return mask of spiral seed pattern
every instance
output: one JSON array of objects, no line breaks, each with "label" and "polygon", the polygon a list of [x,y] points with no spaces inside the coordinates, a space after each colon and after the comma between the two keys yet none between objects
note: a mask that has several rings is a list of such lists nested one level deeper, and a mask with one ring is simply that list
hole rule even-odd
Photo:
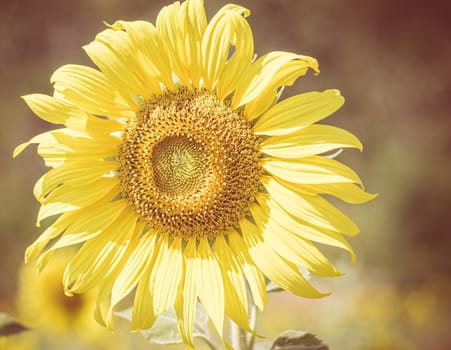
[{"label": "spiral seed pattern", "polygon": [[143,102],[138,114],[128,122],[118,156],[120,165],[119,176],[122,195],[150,228],[173,237],[214,237],[238,225],[238,221],[247,213],[248,208],[260,186],[261,167],[259,163],[258,139],[252,132],[249,124],[238,111],[233,110],[210,93],[203,90],[192,90],[182,87],[173,92],[168,92]]}]

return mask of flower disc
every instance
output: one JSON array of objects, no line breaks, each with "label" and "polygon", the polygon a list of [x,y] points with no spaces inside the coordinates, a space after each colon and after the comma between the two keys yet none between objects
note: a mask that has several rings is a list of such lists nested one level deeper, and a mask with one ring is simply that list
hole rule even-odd
[{"label": "flower disc", "polygon": [[144,101],[136,117],[130,120],[125,132],[118,156],[120,165],[119,171],[122,194],[141,217],[151,228],[173,236],[191,237],[214,236],[235,226],[244,215],[258,190],[261,170],[259,163],[258,139],[251,131],[250,125],[238,112],[233,110],[210,93],[202,90],[191,91],[185,88],[180,88],[174,92],[169,92]]}]

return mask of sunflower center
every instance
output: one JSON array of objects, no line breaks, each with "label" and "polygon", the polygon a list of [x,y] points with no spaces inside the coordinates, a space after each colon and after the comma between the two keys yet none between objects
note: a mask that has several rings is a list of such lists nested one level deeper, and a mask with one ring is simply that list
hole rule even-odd
[{"label": "sunflower center", "polygon": [[54,287],[55,297],[53,301],[55,305],[57,305],[64,313],[72,316],[77,314],[83,309],[85,302],[84,304],[83,296],[79,294],[75,294],[71,296],[67,296],[62,289],[60,285]]},{"label": "sunflower center", "polygon": [[70,314],[77,314],[83,307],[83,300],[82,296],[78,294],[75,294],[70,297],[64,295],[63,299],[61,301],[64,309]]},{"label": "sunflower center", "polygon": [[203,90],[190,90],[182,87],[173,92],[169,92],[144,101],[137,115],[129,121],[118,153],[119,167],[119,177],[122,195],[147,224],[149,228],[174,237],[214,237],[218,234],[223,233],[238,225],[239,220],[245,215],[259,188],[261,169],[259,162],[258,140],[251,130],[249,124],[238,111],[233,110],[213,95]]},{"label": "sunflower center", "polygon": [[208,173],[208,160],[205,156],[202,144],[190,139],[185,136],[169,136],[156,144],[152,151],[151,160],[153,168],[155,185],[157,189],[164,193],[173,195],[178,193],[189,194],[197,192],[203,184]]}]

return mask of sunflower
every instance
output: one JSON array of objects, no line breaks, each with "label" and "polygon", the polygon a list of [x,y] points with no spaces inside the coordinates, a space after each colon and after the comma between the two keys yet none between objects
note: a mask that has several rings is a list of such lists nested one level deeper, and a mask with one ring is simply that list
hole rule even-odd
[{"label": "sunflower", "polygon": [[24,265],[21,269],[19,275],[17,301],[18,314],[22,322],[23,322],[33,329],[41,329],[47,332],[65,334],[74,333],[85,334],[92,329],[103,330],[92,319],[92,313],[96,304],[96,294],[92,291],[72,297],[66,296],[63,291],[61,280],[64,272],[65,266],[68,260],[61,254],[56,254],[45,270],[39,276],[31,265]]},{"label": "sunflower", "polygon": [[0,350],[37,350],[36,341],[34,338],[27,333],[22,334],[4,337],[0,335]]},{"label": "sunflower", "polygon": [[111,334],[95,322],[92,316],[96,303],[96,291],[92,290],[82,294],[78,294],[72,297],[65,295],[62,286],[62,278],[68,259],[64,253],[56,254],[46,268],[40,275],[36,274],[34,267],[30,264],[22,266],[19,275],[17,301],[18,318],[32,329],[30,331],[14,340],[13,349],[19,349],[19,340],[27,344],[29,349],[47,348],[53,344],[58,344],[58,348],[62,348],[79,345],[83,348],[110,349],[124,348],[115,346],[119,344],[124,345],[122,339],[114,336],[114,342]]},{"label": "sunflower", "polygon": [[56,216],[55,220],[26,251],[26,261],[39,257],[36,265],[40,271],[55,251],[73,245],[80,247],[65,269],[63,283],[66,294],[83,293],[95,286],[99,287],[95,317],[102,324],[111,326],[114,307],[129,294],[134,293],[132,324],[134,330],[150,328],[158,315],[172,307],[176,310],[179,329],[185,343],[193,347],[192,333],[196,302],[200,300],[221,337],[226,316],[248,331],[248,301],[263,309],[266,300],[265,277],[292,293],[303,297],[318,298],[325,295],[314,288],[299,272],[298,265],[319,276],[337,276],[341,274],[312,242],[340,247],[355,255],[344,236],[358,234],[358,226],[321,196],[330,194],[350,203],[365,202],[374,197],[364,191],[361,180],[353,170],[327,155],[333,150],[348,147],[363,148],[357,138],[345,130],[316,123],[339,109],[345,101],[337,90],[302,93],[279,102],[282,87],[291,85],[310,69],[319,74],[318,62],[312,57],[286,52],[272,52],[255,59],[252,32],[246,18],[250,12],[241,6],[226,4],[208,23],[202,0],[189,0],[162,8],[155,25],[145,21],[116,21],[83,48],[98,69],[77,65],[66,65],[56,70],[51,79],[55,95],[30,94],[24,97],[26,104],[42,119],[65,127],[38,135],[15,149],[15,156],[31,143],[38,143],[38,152],[51,169],[38,180],[33,191],[41,205],[37,222]]}]

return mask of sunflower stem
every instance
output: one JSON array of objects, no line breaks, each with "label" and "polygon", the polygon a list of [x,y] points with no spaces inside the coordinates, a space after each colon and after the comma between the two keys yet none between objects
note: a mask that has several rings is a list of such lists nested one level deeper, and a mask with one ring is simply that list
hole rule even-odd
[{"label": "sunflower stem", "polygon": [[202,338],[207,345],[211,350],[217,350],[217,348],[213,342],[206,336],[202,336]]},{"label": "sunflower stem", "polygon": [[[249,325],[251,329],[255,331],[256,326],[257,314],[257,310],[258,312],[256,305],[252,303],[250,303],[249,308]],[[247,338],[248,350],[252,350],[254,346],[255,336],[254,334],[248,333],[246,333],[248,340]]]},{"label": "sunflower stem", "polygon": [[249,350],[247,342],[247,335],[245,331],[243,330],[236,324],[232,321],[230,321],[231,341],[233,349],[238,350]]},{"label": "sunflower stem", "polygon": [[[230,328],[231,340],[233,349],[238,350],[252,350],[254,345],[255,336],[252,334],[245,331],[232,321],[230,321]],[[253,330],[255,330],[256,321],[257,317],[257,308],[253,303],[249,303],[249,327]]]}]

